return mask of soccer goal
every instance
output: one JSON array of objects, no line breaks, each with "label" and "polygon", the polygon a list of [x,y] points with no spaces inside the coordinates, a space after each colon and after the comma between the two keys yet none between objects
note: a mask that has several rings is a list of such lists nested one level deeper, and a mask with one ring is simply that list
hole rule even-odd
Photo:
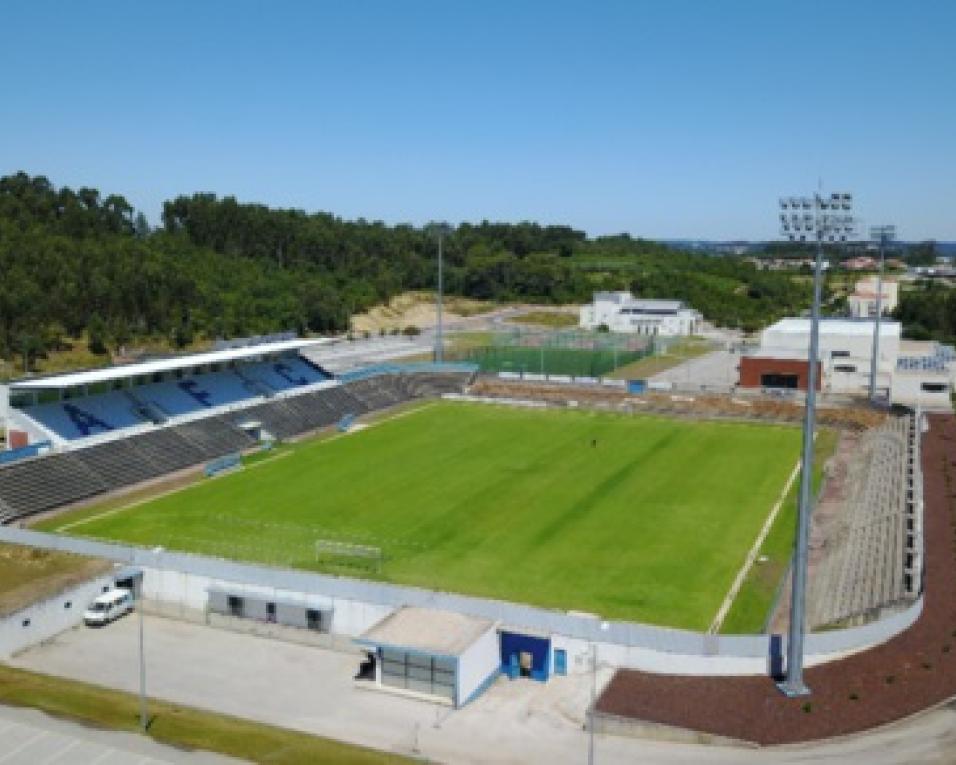
[{"label": "soccer goal", "polygon": [[376,546],[354,544],[328,539],[320,539],[315,542],[316,563],[332,566],[346,566],[374,571],[376,574],[381,573],[383,554],[381,548]]}]

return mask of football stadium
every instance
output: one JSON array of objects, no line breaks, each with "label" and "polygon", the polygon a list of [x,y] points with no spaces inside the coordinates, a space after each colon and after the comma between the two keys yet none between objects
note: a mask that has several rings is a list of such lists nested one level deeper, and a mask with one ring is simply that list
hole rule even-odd
[{"label": "football stadium", "polygon": [[[651,676],[757,677],[780,672],[800,469],[802,401],[763,395],[740,398],[727,391],[616,377],[616,366],[655,354],[656,342],[629,348],[559,331],[552,336],[514,335],[454,362],[407,361],[420,348],[406,339],[304,339],[288,334],[224,341],[207,351],[12,381],[0,391],[9,442],[0,465],[0,540],[115,562],[107,581],[137,593],[143,611],[184,623],[344,651],[358,667],[355,683],[461,709],[504,678],[539,681],[597,671],[599,662],[617,672],[591,711],[608,719],[662,717],[655,710],[631,709]],[[820,411],[812,483],[818,499],[807,610],[806,656],[810,667],[895,639],[922,614],[924,565],[918,419],[914,414],[832,405]],[[36,644],[69,624],[37,615],[6,650]],[[515,353],[538,357],[538,371],[516,370]]]}]

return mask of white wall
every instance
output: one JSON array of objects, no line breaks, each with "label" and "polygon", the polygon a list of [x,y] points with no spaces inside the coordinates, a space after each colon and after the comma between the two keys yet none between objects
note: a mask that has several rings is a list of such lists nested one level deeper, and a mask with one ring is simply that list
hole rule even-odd
[{"label": "white wall", "polygon": [[8,408],[6,427],[9,429],[19,430],[27,433],[31,444],[40,441],[51,441],[55,446],[67,443],[64,439],[43,427],[38,423],[13,407]]},{"label": "white wall", "polygon": [[[872,356],[872,323],[869,332],[840,334],[821,331],[819,338],[820,348],[820,359],[827,364],[831,359],[836,363],[850,363],[865,366],[868,374],[870,360]],[[805,358],[809,344],[809,330],[805,332],[777,331],[773,326],[763,331],[761,338],[761,347],[768,350],[778,348],[803,353]],[[881,328],[879,369],[888,373],[894,371],[899,353],[899,336],[884,331],[888,324],[882,324]],[[849,357],[833,358],[833,351],[849,351]]]},{"label": "white wall", "polygon": [[341,635],[356,637],[393,612],[395,608],[385,605],[378,605],[350,599],[332,597],[316,593],[302,593],[272,587],[233,583],[200,575],[153,568],[144,568],[144,594],[147,599],[166,605],[160,610],[170,615],[175,615],[178,609],[183,616],[188,611],[205,613],[210,587],[269,598],[301,602],[305,605],[332,610],[332,632]]},{"label": "white wall", "polygon": [[458,706],[463,705],[469,701],[472,695],[500,665],[500,659],[499,638],[496,626],[492,626],[459,657],[457,677],[457,696]]},{"label": "white wall", "polygon": [[7,415],[9,407],[9,386],[0,383],[0,427],[5,427]]},{"label": "white wall", "polygon": [[[891,403],[913,407],[920,406],[925,409],[951,411],[952,407],[950,395],[952,389],[949,374],[945,372],[940,373],[929,371],[919,373],[915,372],[905,373],[898,373],[893,376],[891,391]],[[930,383],[944,385],[944,390],[940,392],[924,391],[921,387],[923,383]]]},{"label": "white wall", "polygon": [[[82,622],[83,613],[89,603],[106,588],[114,584],[113,575],[109,574],[98,577],[46,600],[41,601],[0,619],[0,659],[7,659],[16,653],[50,638]],[[23,625],[29,619],[29,625]]]},{"label": "white wall", "polygon": [[[193,616],[204,613],[209,585],[293,599],[327,598],[334,612],[332,630],[354,637],[403,605],[416,605],[472,615],[551,634],[555,646],[568,650],[570,671],[576,671],[575,656],[589,649],[592,640],[599,642],[599,662],[658,672],[720,674],[765,673],[770,639],[765,635],[718,636],[627,622],[609,622],[605,631],[597,619],[506,602],[299,571],[284,570],[178,553],[150,551],[117,544],[50,534],[0,525],[0,541],[102,557],[141,568],[146,572],[145,593],[148,600],[169,598],[171,610],[191,608]],[[864,626],[809,635],[806,642],[810,664],[883,642],[909,626],[921,611],[922,599],[904,611]]]}]

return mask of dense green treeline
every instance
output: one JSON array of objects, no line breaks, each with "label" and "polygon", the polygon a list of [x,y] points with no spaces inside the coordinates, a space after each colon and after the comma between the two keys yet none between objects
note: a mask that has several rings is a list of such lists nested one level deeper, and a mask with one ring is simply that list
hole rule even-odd
[{"label": "dense green treeline", "polygon": [[[347,330],[351,316],[404,290],[434,287],[437,240],[433,229],[363,220],[346,221],[330,214],[274,209],[207,194],[179,197],[164,204],[162,226],[154,230],[124,197],[91,189],[56,188],[47,178],[19,173],[0,180],[0,357],[41,355],[85,333],[94,352],[104,353],[146,337],[181,348],[195,339],[293,329],[303,333]],[[485,222],[452,227],[444,239],[446,289],[451,293],[495,301],[521,300],[548,303],[588,301],[593,290],[630,289],[641,296],[685,299],[716,323],[753,328],[805,306],[810,296],[805,284],[784,274],[758,271],[743,260],[676,252],[660,244],[623,235],[592,239],[570,227]]]},{"label": "dense green treeline", "polygon": [[932,281],[918,282],[914,289],[901,291],[900,301],[894,315],[902,321],[906,336],[918,340],[935,340],[947,343],[956,343],[956,289]]}]

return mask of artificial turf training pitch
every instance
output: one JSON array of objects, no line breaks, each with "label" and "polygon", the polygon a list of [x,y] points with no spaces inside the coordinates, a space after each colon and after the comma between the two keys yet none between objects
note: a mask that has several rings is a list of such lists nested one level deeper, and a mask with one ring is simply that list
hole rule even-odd
[{"label": "artificial turf training pitch", "polygon": [[381,547],[384,557],[380,574],[338,566],[328,570],[364,577],[690,629],[707,628],[797,461],[800,431],[794,427],[723,422],[707,422],[577,411],[533,410],[471,404],[435,402],[350,434],[301,443],[267,461],[134,506],[97,515],[65,515],[43,525],[52,531],[70,524],[68,533],[317,570],[315,543],[319,538]]}]

